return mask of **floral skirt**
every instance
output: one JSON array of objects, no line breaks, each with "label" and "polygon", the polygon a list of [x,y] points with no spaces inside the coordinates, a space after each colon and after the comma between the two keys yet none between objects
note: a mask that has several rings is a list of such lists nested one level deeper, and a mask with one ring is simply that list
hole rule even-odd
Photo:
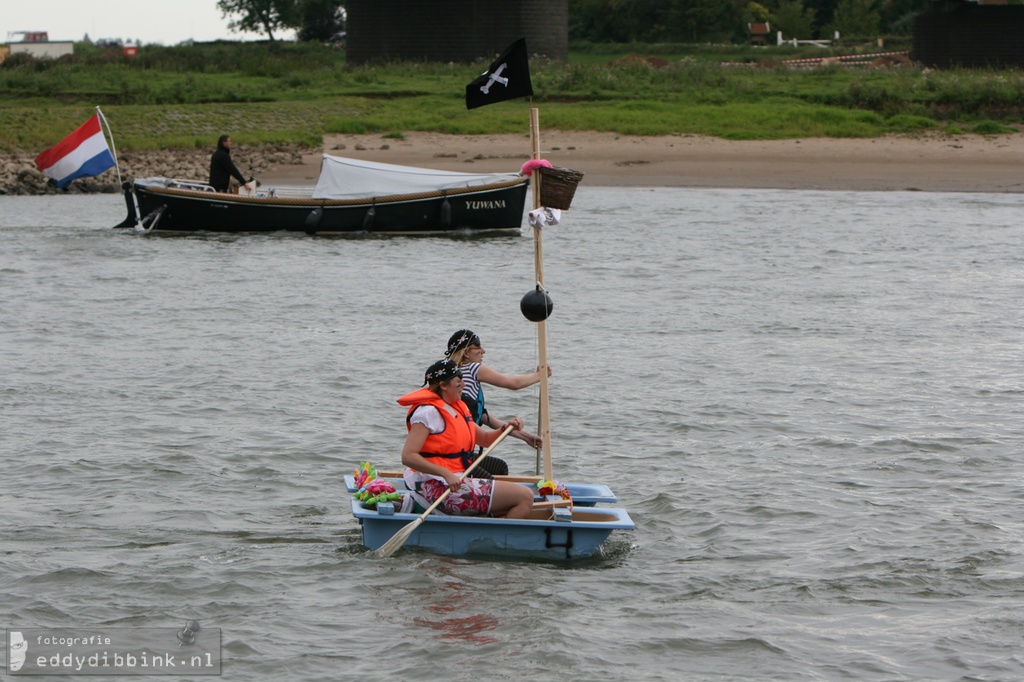
[{"label": "floral skirt", "polygon": [[[463,516],[484,516],[489,513],[494,486],[494,481],[490,479],[466,478],[458,491],[450,493],[441,504],[439,510],[444,514]],[[448,489],[448,485],[442,480],[432,478],[421,483],[419,492],[431,504],[435,501]]]}]

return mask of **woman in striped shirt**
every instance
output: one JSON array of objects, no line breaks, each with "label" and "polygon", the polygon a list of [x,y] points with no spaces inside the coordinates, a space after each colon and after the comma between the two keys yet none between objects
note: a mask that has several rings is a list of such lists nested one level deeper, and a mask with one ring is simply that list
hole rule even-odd
[{"label": "woman in striped shirt", "polygon": [[[540,369],[530,374],[512,376],[503,374],[483,364],[483,357],[486,352],[482,347],[479,336],[468,329],[461,329],[453,334],[448,341],[446,356],[457,364],[462,372],[464,385],[462,393],[462,398],[469,408],[475,420],[479,424],[500,430],[504,428],[506,422],[490,414],[486,408],[481,383],[511,390],[518,390],[538,383],[541,379]],[[516,430],[510,434],[536,449],[542,447],[542,438],[525,430]],[[508,474],[507,464],[498,459],[501,464],[495,466],[499,469],[503,466],[505,471],[497,471],[487,468],[492,474]],[[479,466],[492,464],[485,460]],[[548,377],[552,369],[548,366]]]}]

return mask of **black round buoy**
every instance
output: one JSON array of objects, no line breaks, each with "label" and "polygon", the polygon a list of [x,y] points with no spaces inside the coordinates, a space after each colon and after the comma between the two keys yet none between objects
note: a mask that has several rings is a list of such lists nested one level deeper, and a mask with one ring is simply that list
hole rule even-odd
[{"label": "black round buoy", "polygon": [[550,315],[553,309],[553,302],[546,292],[538,285],[536,289],[527,293],[521,300],[520,306],[522,314],[529,320],[533,322],[538,322],[546,320]]},{"label": "black round buoy", "polygon": [[177,637],[181,645],[192,645],[195,641],[195,633],[201,629],[198,621],[193,620],[189,620],[182,629],[177,632]]}]

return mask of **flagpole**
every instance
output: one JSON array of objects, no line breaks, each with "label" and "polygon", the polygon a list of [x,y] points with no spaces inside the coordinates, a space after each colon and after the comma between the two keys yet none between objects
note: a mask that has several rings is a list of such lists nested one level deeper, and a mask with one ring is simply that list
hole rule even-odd
[{"label": "flagpole", "polygon": [[95,107],[102,123],[105,127],[109,138],[115,163],[115,168],[118,179],[118,186],[121,186],[122,182],[118,159],[111,128],[110,128],[109,123],[102,112],[99,105]]},{"label": "flagpole", "polygon": [[[532,159],[540,160],[539,119],[539,110],[532,106],[533,90],[529,73],[529,54],[525,38],[519,38],[499,55],[482,75],[477,77],[466,86],[466,108],[470,109],[510,99],[527,96],[531,97],[530,119],[530,130],[532,141]],[[538,408],[539,434],[543,441],[544,466],[545,478],[553,480],[551,457],[551,439],[548,396],[548,373],[546,345],[546,326],[543,320],[538,323],[538,343],[540,382],[540,400]],[[538,226],[534,229],[535,243],[535,266],[538,291],[543,291],[543,267],[541,230]],[[535,171],[531,173],[531,186],[533,193],[533,210],[540,208],[540,173]],[[539,453],[536,468],[540,469]]]},{"label": "flagpole", "polygon": [[[537,322],[540,384],[539,425],[540,436],[543,440],[544,474],[546,480],[553,480],[553,476],[549,406],[549,389],[547,355],[546,320]],[[534,230],[535,258],[535,273],[537,285],[544,292],[543,277],[543,256],[542,229],[538,226]],[[539,108],[530,107],[530,126],[532,145],[532,158],[536,160],[540,159],[539,120]],[[540,172],[535,169],[531,176],[531,184],[533,195],[533,209],[541,208],[540,189]]]}]

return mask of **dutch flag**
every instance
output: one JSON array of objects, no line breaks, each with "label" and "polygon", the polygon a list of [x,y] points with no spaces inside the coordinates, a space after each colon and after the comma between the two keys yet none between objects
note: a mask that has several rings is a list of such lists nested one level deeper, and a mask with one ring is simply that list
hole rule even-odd
[{"label": "dutch flag", "polygon": [[115,162],[101,128],[100,117],[98,113],[55,146],[39,154],[35,160],[37,167],[41,173],[49,178],[59,188],[66,188],[75,178],[95,176],[114,166]]}]

